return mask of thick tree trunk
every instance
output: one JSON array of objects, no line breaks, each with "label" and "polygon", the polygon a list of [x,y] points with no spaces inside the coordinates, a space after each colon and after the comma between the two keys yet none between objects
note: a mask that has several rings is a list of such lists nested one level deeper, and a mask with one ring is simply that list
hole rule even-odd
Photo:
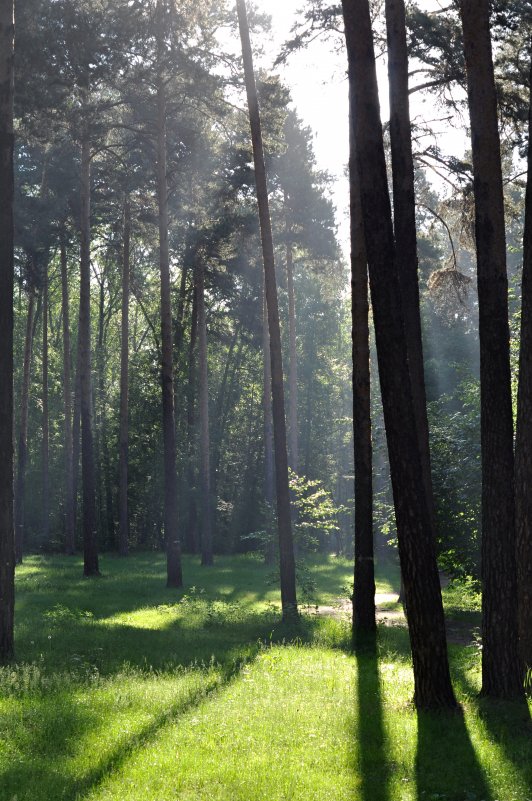
[{"label": "thick tree trunk", "polygon": [[47,544],[49,537],[49,511],[50,507],[49,488],[49,402],[48,379],[48,363],[49,359],[48,346],[48,265],[44,264],[43,278],[42,325],[42,516],[42,532],[43,542]]},{"label": "thick tree trunk", "polygon": [[13,501],[13,201],[14,197],[13,164],[13,54],[14,39],[13,0],[0,0],[0,184],[1,189],[0,208],[0,375],[2,379],[0,383],[0,664],[9,660],[14,656],[14,571],[15,567]]},{"label": "thick tree trunk", "polygon": [[80,301],[79,324],[80,372],[81,436],[81,450],[83,517],[83,535],[84,573],[86,577],[99,575],[99,569],[97,545],[97,530],[95,473],[93,427],[91,364],[90,288],[90,143],[85,135],[81,145],[81,211],[80,234]]},{"label": "thick tree trunk", "polygon": [[205,566],[213,565],[212,520],[212,505],[210,481],[210,448],[209,425],[208,389],[207,330],[206,323],[204,267],[198,260],[194,266],[197,304],[198,348],[199,386],[198,391],[200,434],[200,497],[201,519],[201,564]]},{"label": "thick tree trunk", "polygon": [[237,0],[237,5],[252,142],[262,247],[269,329],[272,383],[272,402],[276,479],[276,486],[280,563],[281,596],[284,619],[290,619],[297,615],[295,564],[290,507],[282,358],[279,316],[272,236],[259,108],[253,66],[252,53],[248,27],[245,0]]},{"label": "thick tree trunk", "polygon": [[[161,289],[161,337],[162,359],[161,380],[162,390],[163,435],[164,481],[164,511],[163,516],[167,558],[167,587],[182,587],[181,548],[178,529],[178,489],[176,455],[176,438],[174,414],[172,331],[172,322],[168,230],[168,197],[166,161],[166,93],[163,72],[158,75],[157,92],[157,185],[159,244],[159,258]],[[158,0],[157,9],[160,44],[163,36],[163,12],[162,1]]]},{"label": "thick tree trunk", "polygon": [[349,78],[355,113],[354,126],[366,245],[384,414],[391,471],[401,564],[409,613],[408,622],[415,681],[415,703],[418,708],[456,707],[449,673],[444,619],[429,504],[426,492],[413,402],[398,278],[379,104],[372,30],[368,0],[342,0],[349,65]]},{"label": "thick tree trunk", "polygon": [[353,391],[353,427],[355,490],[355,553],[353,607],[353,646],[362,645],[365,637],[376,632],[373,525],[372,447],[370,388],[369,308],[367,262],[364,238],[364,230],[353,124],[354,116],[353,96],[350,91],[350,153],[349,164],[350,188],[351,284]]},{"label": "thick tree trunk", "polygon": [[522,300],[516,440],[515,453],[516,504],[518,607],[519,639],[521,659],[525,669],[532,668],[532,493],[530,489],[532,485],[532,67],[531,65],[530,84],[528,171],[525,204],[525,221],[523,247]]},{"label": "thick tree trunk", "polygon": [[67,265],[67,253],[65,232],[63,227],[60,236],[60,252],[61,274],[62,305],[63,341],[63,391],[64,413],[64,426],[65,486],[65,550],[68,555],[73,555],[75,551],[75,515],[73,497],[73,466],[71,372],[70,318]]},{"label": "thick tree trunk", "polygon": [[128,485],[128,393],[129,371],[129,293],[130,271],[130,234],[131,230],[129,197],[126,195],[124,202],[123,244],[122,283],[121,332],[120,392],[119,456],[119,552],[121,556],[127,556],[129,549]]},{"label": "thick tree trunk", "polygon": [[397,266],[403,313],[413,400],[423,468],[423,474],[434,532],[436,537],[436,519],[433,495],[424,370],[418,275],[417,241],[415,207],[414,170],[412,151],[408,85],[408,59],[404,0],[386,0],[386,12],[390,114],[390,136],[392,161],[394,230]]},{"label": "thick tree trunk", "polygon": [[191,319],[191,328],[188,357],[187,400],[187,441],[188,445],[187,466],[188,509],[186,539],[187,549],[192,553],[198,553],[199,549],[198,534],[198,522],[196,488],[196,414],[195,410],[196,398],[196,346],[198,322],[198,312],[196,288],[194,286]]},{"label": "thick tree trunk", "polygon": [[20,417],[18,441],[18,452],[15,503],[15,541],[16,561],[19,565],[23,560],[24,540],[25,492],[25,488],[27,457],[27,442],[28,426],[29,396],[31,372],[32,349],[34,330],[35,304],[35,297],[34,290],[30,286],[25,338],[22,389],[20,399]]},{"label": "thick tree trunk", "polygon": [[483,610],[482,693],[494,697],[519,697],[523,691],[518,655],[516,559],[513,439],[505,233],[503,191],[497,109],[489,25],[489,0],[468,0],[460,3],[463,31],[471,126],[474,182],[480,353],[482,493],[482,554]]}]

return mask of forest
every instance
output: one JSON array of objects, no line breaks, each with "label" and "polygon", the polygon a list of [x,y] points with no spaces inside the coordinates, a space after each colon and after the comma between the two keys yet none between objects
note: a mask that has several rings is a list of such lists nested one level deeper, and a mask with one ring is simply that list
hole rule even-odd
[{"label": "forest", "polygon": [[[233,0],[0,0],[0,801],[172,801],[530,801],[532,797],[532,150],[532,6],[527,0],[305,0],[267,3]],[[345,111],[325,109],[333,136],[312,129],[307,107],[320,102],[314,67],[345,96]],[[305,90],[290,83],[298,62]]]}]

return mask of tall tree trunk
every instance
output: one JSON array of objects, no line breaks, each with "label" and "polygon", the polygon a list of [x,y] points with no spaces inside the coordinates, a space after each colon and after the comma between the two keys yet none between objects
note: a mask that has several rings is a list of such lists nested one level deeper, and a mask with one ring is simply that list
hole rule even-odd
[{"label": "tall tree trunk", "polygon": [[99,575],[97,539],[96,492],[93,429],[91,358],[90,291],[90,143],[86,134],[81,142],[81,210],[80,233],[80,299],[79,322],[80,374],[82,489],[83,505],[83,535],[84,573],[86,577]]},{"label": "tall tree trunk", "polygon": [[285,190],[284,197],[286,220],[286,264],[288,299],[289,345],[289,369],[288,373],[289,401],[289,466],[297,475],[299,468],[298,427],[297,343],[296,336],[296,317],[295,302],[294,279],[293,250],[291,238],[291,229],[289,221],[288,197]]},{"label": "tall tree trunk", "polygon": [[275,544],[273,538],[273,530],[269,530],[273,526],[275,490],[274,449],[273,440],[272,397],[271,390],[271,367],[270,344],[268,325],[268,319],[265,290],[263,285],[262,345],[263,354],[263,426],[264,448],[264,499],[266,510],[266,522],[268,538],[265,551],[265,563],[271,565],[275,560]]},{"label": "tall tree trunk", "polygon": [[48,265],[44,264],[43,276],[42,327],[42,494],[42,532],[43,542],[47,543],[49,539],[49,510],[50,506],[49,489],[49,402],[48,379],[48,363],[49,359],[48,346]]},{"label": "tall tree trunk", "polygon": [[208,390],[207,329],[206,324],[204,267],[197,256],[195,267],[195,277],[197,304],[198,350],[199,383],[198,394],[200,430],[200,497],[201,519],[201,564],[210,567],[213,563],[212,522],[212,505],[210,481],[210,448],[209,425]]},{"label": "tall tree trunk", "polygon": [[519,638],[521,659],[526,670],[532,667],[532,494],[529,490],[532,486],[532,63],[531,61],[530,84],[528,171],[525,204],[525,221],[523,245],[522,301],[516,438],[515,453],[516,504],[518,603]]},{"label": "tall tree trunk", "polygon": [[161,289],[161,337],[162,359],[161,381],[162,387],[164,480],[164,525],[167,559],[167,587],[182,587],[181,548],[178,529],[178,489],[176,455],[176,439],[174,413],[172,333],[172,323],[168,231],[168,196],[166,158],[166,92],[161,63],[164,26],[162,0],[157,0],[159,63],[159,73],[157,83],[157,185],[159,244],[159,258]]},{"label": "tall tree trunk", "polygon": [[65,550],[68,555],[73,555],[75,551],[75,517],[73,493],[73,466],[71,372],[70,318],[67,265],[66,233],[63,226],[60,235],[60,253],[61,275],[62,306],[63,340],[63,391],[64,413],[64,437],[65,443],[64,447],[65,465]]},{"label": "tall tree trunk", "polygon": [[76,532],[78,517],[78,493],[79,479],[81,435],[81,348],[79,332],[79,320],[78,323],[78,339],[76,351],[76,367],[73,410],[72,433],[72,458],[73,470],[72,493],[72,502],[74,529]]},{"label": "tall tree trunk", "polygon": [[372,30],[368,0],[342,0],[349,67],[349,78],[355,112],[354,125],[366,246],[382,396],[391,472],[401,565],[409,614],[408,621],[415,681],[415,703],[418,708],[456,707],[449,673],[444,619],[430,511],[424,480],[414,408],[401,303],[380,115]]},{"label": "tall tree trunk", "polygon": [[187,401],[187,441],[188,445],[187,464],[188,507],[186,540],[188,550],[192,553],[197,553],[199,549],[198,534],[198,522],[196,488],[196,470],[195,466],[196,444],[196,416],[195,412],[196,392],[196,345],[198,322],[198,312],[196,288],[194,286],[191,319],[191,328],[188,358]]},{"label": "tall tree trunk", "polygon": [[0,663],[8,661],[14,654],[14,574],[13,483],[13,201],[14,197],[13,164],[13,54],[14,39],[13,0],[0,0],[0,184],[2,191],[0,202],[0,374],[2,378],[0,385]]},{"label": "tall tree trunk", "polygon": [[260,117],[246,9],[245,0],[237,0],[237,6],[253,151],[257,197],[261,235],[269,329],[272,383],[272,401],[276,478],[276,485],[280,564],[281,597],[284,620],[297,616],[297,606],[295,564],[290,507],[282,358],[278,304],[271,225]]},{"label": "tall tree trunk", "polygon": [[350,190],[351,283],[353,390],[353,428],[355,491],[355,553],[353,607],[353,646],[362,645],[365,636],[374,634],[376,629],[373,527],[372,444],[370,390],[370,359],[367,261],[364,240],[364,229],[353,124],[354,116],[354,100],[350,90],[350,156],[349,160]]},{"label": "tall tree trunk", "polygon": [[18,452],[15,500],[15,539],[16,561],[19,565],[23,560],[24,540],[25,494],[25,488],[27,457],[27,442],[28,426],[29,396],[31,372],[32,349],[34,330],[35,304],[35,295],[33,289],[30,285],[24,351],[22,390],[20,400],[20,419],[18,441]]},{"label": "tall tree trunk", "polygon": [[423,475],[432,523],[436,537],[436,518],[433,494],[425,384],[420,306],[415,205],[414,170],[412,151],[408,85],[408,55],[407,50],[405,8],[404,0],[385,0],[387,33],[390,116],[390,136],[392,165],[395,250],[403,313],[413,400],[423,468]]},{"label": "tall tree trunk", "polygon": [[120,391],[119,463],[119,552],[121,556],[127,556],[129,549],[128,485],[128,393],[129,371],[129,293],[130,271],[130,233],[131,229],[129,196],[126,194],[124,202],[122,284],[121,333]]},{"label": "tall tree trunk", "polygon": [[505,231],[502,174],[497,109],[489,25],[489,0],[468,0],[460,3],[463,30],[472,140],[479,313],[482,487],[482,616],[482,694],[494,697],[519,697],[523,691],[518,655],[516,556],[513,439]]}]

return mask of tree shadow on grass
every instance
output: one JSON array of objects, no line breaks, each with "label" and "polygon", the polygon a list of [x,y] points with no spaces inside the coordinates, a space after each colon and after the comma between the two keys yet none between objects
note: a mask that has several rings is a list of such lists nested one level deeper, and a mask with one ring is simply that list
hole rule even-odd
[{"label": "tree shadow on grass", "polygon": [[355,656],[357,664],[357,699],[358,709],[355,739],[357,746],[356,764],[354,765],[355,773],[361,777],[360,794],[362,801],[389,801],[388,779],[389,773],[389,766],[386,760],[388,750],[385,739],[381,693],[381,685],[378,664],[376,636],[370,636],[358,644]]},{"label": "tree shadow on grass", "polygon": [[[301,627],[287,627],[270,617],[252,614],[236,622],[218,623],[207,628],[208,638],[203,631],[189,631],[190,642],[184,648],[183,629],[143,630],[117,625],[112,632],[96,632],[108,639],[114,636],[119,653],[124,653],[124,646],[117,645],[122,637],[128,640],[125,651],[141,646],[144,659],[162,650],[168,679],[172,680],[172,672],[191,665],[191,653],[196,653],[194,670],[203,674],[203,680],[184,688],[179,699],[167,706],[160,700],[161,710],[146,723],[95,753],[86,770],[75,764],[83,752],[84,745],[95,741],[106,726],[116,725],[117,718],[110,710],[109,719],[92,702],[91,674],[73,670],[65,674],[65,682],[58,673],[55,684],[50,684],[50,676],[44,672],[41,686],[13,692],[14,702],[7,711],[6,747],[17,757],[5,761],[7,769],[0,776],[0,801],[10,801],[15,797],[37,801],[82,798],[153,739],[161,729],[201,703],[208,695],[221,689],[238,678],[242,665],[252,662],[259,652],[261,642],[290,642],[298,635],[300,640],[312,637],[310,621]],[[146,680],[157,678],[153,671],[151,662],[140,666],[146,668]],[[120,665],[112,663],[108,674],[111,678]],[[210,667],[211,654],[216,662],[216,675]],[[103,650],[101,656],[104,663],[110,656]],[[274,635],[271,628],[272,622],[276,623]],[[168,639],[173,639],[173,644],[168,649]],[[68,628],[62,635],[68,637]]]},{"label": "tree shadow on grass", "polygon": [[482,768],[479,763],[468,733],[462,711],[437,713],[425,712],[417,712],[418,728],[416,763],[417,801],[429,801],[429,799],[444,798],[448,801],[492,801],[493,797]]},{"label": "tree shadow on grass", "polygon": [[532,722],[529,707],[527,701],[501,701],[483,697],[478,694],[478,688],[474,686],[466,672],[461,665],[456,665],[454,672],[459,688],[474,706],[484,726],[490,741],[499,747],[508,761],[521,777],[523,781],[530,789],[530,796],[532,799]]}]

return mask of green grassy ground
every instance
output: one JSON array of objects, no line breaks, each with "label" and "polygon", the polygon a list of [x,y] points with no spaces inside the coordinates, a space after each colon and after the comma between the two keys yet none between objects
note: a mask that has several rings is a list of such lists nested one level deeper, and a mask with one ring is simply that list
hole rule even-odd
[{"label": "green grassy ground", "polygon": [[[405,629],[380,626],[378,656],[350,656],[348,622],[307,615],[298,630],[282,628],[278,616],[279,596],[266,567],[252,557],[219,558],[215,569],[201,569],[192,559],[185,559],[186,588],[182,593],[164,588],[164,560],[158,555],[139,555],[126,560],[103,558],[101,579],[83,580],[79,560],[29,558],[17,572],[17,664],[0,670],[0,801],[108,800],[143,801],[398,801],[532,801],[532,734],[523,712],[508,706],[482,703],[476,698],[479,682],[479,653],[476,647],[451,646],[453,677],[465,714],[445,716],[416,715],[411,705],[412,679]],[[311,565],[318,604],[330,604],[344,594],[352,573],[348,561],[332,559]],[[451,587],[444,592],[452,618],[478,624],[478,604],[471,591]],[[388,568],[380,578],[378,590],[385,593],[395,585],[396,575]]]}]

